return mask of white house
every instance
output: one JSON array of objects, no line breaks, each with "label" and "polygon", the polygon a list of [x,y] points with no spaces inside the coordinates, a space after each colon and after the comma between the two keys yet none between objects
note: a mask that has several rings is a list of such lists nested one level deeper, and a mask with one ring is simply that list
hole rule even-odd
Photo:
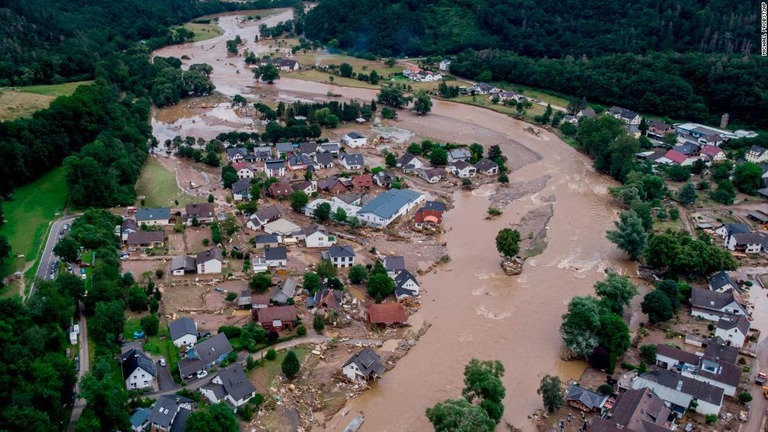
[{"label": "white house", "polygon": [[498,164],[486,158],[483,158],[474,165],[478,173],[486,175],[495,175],[499,173],[499,169]]},{"label": "white house", "polygon": [[449,166],[453,174],[460,178],[466,178],[475,177],[477,173],[477,168],[466,161],[461,160],[454,162]]},{"label": "white house", "polygon": [[344,167],[350,170],[354,170],[361,169],[364,165],[364,155],[360,154],[343,153],[340,157],[340,161]]},{"label": "white house", "polygon": [[356,148],[360,147],[365,146],[367,142],[366,137],[357,132],[353,131],[343,136],[341,140],[347,146],[351,148]]},{"label": "white house", "polygon": [[266,160],[265,163],[265,172],[268,177],[281,177],[285,175],[285,162],[282,160]]},{"label": "white house", "polygon": [[365,224],[376,227],[386,227],[398,217],[403,216],[420,204],[425,201],[425,195],[412,190],[390,189],[373,199],[358,211],[358,218]]},{"label": "white house", "polygon": [[695,398],[697,402],[696,412],[705,415],[718,415],[722,406],[724,393],[723,389],[701,381],[697,381],[665,369],[656,369],[651,372],[640,375],[631,384],[633,389],[649,388],[668,404],[675,408],[686,410]]},{"label": "white house", "polygon": [[447,59],[444,59],[440,61],[439,66],[439,70],[445,72],[449,72],[451,63],[451,60]]},{"label": "white house", "polygon": [[277,247],[268,247],[264,249],[265,260],[268,267],[277,268],[281,268],[287,266],[287,249],[282,246]]},{"label": "white house", "polygon": [[136,212],[136,220],[138,225],[157,226],[163,226],[170,225],[170,208],[139,208]]},{"label": "white house", "polygon": [[348,218],[356,217],[361,207],[347,203],[337,197],[333,197],[329,200],[323,199],[317,199],[312,201],[305,206],[304,213],[308,216],[313,216],[316,208],[321,204],[328,203],[331,208],[331,214],[337,213],[338,208],[342,208],[346,213]]},{"label": "white house", "polygon": [[721,338],[732,346],[739,348],[743,346],[747,338],[751,326],[749,320],[743,315],[738,315],[736,316],[725,316],[721,317],[717,324],[717,327],[715,331],[715,336]]},{"label": "white house", "polygon": [[425,165],[424,162],[415,155],[411,153],[406,153],[397,160],[396,166],[403,169],[405,171],[412,171],[424,168]]},{"label": "white house", "polygon": [[199,253],[196,257],[197,274],[216,274],[221,273],[222,269],[223,259],[221,251],[216,248],[213,248],[206,251]]},{"label": "white house", "polygon": [[741,293],[742,287],[735,281],[724,271],[721,271],[714,274],[708,278],[708,285],[710,290],[721,292],[726,292],[730,290],[736,290]]},{"label": "white house", "polygon": [[304,240],[306,248],[320,248],[329,247],[335,244],[336,240],[335,236],[329,234],[323,230],[317,225],[313,224],[304,229]]},{"label": "white house", "polygon": [[233,183],[231,187],[234,201],[237,202],[250,199],[251,187],[250,180],[246,179],[242,179],[234,183]]},{"label": "white house", "polygon": [[342,365],[342,371],[349,380],[356,382],[364,382],[381,377],[386,368],[382,363],[379,355],[369,348],[364,348],[363,350],[355,354],[346,362]]},{"label": "white house", "polygon": [[340,246],[334,245],[330,247],[328,251],[323,251],[321,255],[323,259],[330,260],[335,267],[349,267],[354,266],[356,254],[351,246]]},{"label": "white house", "polygon": [[176,256],[172,258],[170,270],[173,276],[182,276],[188,273],[192,273],[196,271],[196,258],[191,256],[182,255],[180,256]]},{"label": "white house", "polygon": [[417,170],[417,172],[419,177],[431,184],[439,182],[443,177],[445,173],[444,169],[436,168],[425,168]]},{"label": "white house", "polygon": [[697,288],[693,288],[691,292],[690,305],[691,303],[691,315],[697,317],[716,322],[723,316],[727,314],[738,315],[748,315],[745,305],[739,294],[734,290],[723,292],[712,291],[708,289]]},{"label": "white house", "polygon": [[265,233],[270,234],[275,234],[281,237],[284,241],[289,238],[301,232],[301,227],[288,220],[280,218],[262,226]]},{"label": "white house", "polygon": [[418,295],[420,291],[420,286],[414,275],[405,270],[399,272],[394,279],[395,283],[395,294],[398,300],[409,297],[414,297]]},{"label": "white house", "polygon": [[752,254],[757,254],[761,252],[763,248],[763,242],[768,242],[764,234],[757,232],[750,232],[748,233],[739,233],[729,236],[725,243],[726,248],[732,251],[737,251]]},{"label": "white house", "polygon": [[714,353],[719,356],[716,349],[708,349],[706,353],[699,353],[695,354],[657,343],[656,365],[667,370],[676,371],[685,377],[704,382],[722,389],[725,395],[734,396],[741,377],[741,368],[729,362],[726,354],[721,358],[708,356],[707,353]]},{"label": "white house", "polygon": [[254,172],[247,163],[243,162],[236,162],[231,165],[237,172],[239,179],[252,179],[254,176]]},{"label": "white house", "polygon": [[196,322],[191,317],[183,317],[174,321],[169,324],[169,330],[171,339],[174,345],[179,348],[185,346],[190,347],[196,344],[198,339],[198,334]]},{"label": "white house", "polygon": [[448,151],[448,162],[453,163],[459,161],[468,161],[472,156],[470,151],[466,148],[456,148]]},{"label": "white house", "polygon": [[759,163],[768,161],[768,149],[758,146],[753,146],[745,153],[745,159],[750,162]]},{"label": "white house", "polygon": [[751,228],[746,224],[727,223],[721,226],[714,231],[719,235],[725,240],[724,247],[728,242],[728,237],[735,234],[742,233],[747,233],[751,232]]},{"label": "white house", "polygon": [[155,379],[157,372],[153,360],[146,356],[143,351],[136,349],[131,349],[121,355],[121,366],[124,382],[127,389],[150,389],[154,387]]},{"label": "white house", "polygon": [[629,125],[639,125],[642,121],[642,117],[638,114],[630,110],[621,107],[613,106],[606,112],[610,115],[614,117],[623,121]]},{"label": "white house", "polygon": [[227,402],[229,406],[239,407],[243,405],[256,395],[256,389],[245,374],[242,367],[239,363],[235,362],[225,368],[221,369],[217,375],[206,385],[200,388],[200,392],[213,404],[223,402]]}]

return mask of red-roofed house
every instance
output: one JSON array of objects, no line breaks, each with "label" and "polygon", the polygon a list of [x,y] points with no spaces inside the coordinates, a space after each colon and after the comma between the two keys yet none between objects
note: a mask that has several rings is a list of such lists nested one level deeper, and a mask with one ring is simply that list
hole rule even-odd
[{"label": "red-roofed house", "polygon": [[250,179],[254,177],[254,173],[252,169],[251,169],[246,162],[236,162],[231,165],[237,171],[239,179]]},{"label": "red-roofed house", "polygon": [[372,174],[363,174],[352,177],[352,181],[353,187],[358,188],[369,188],[373,186],[373,178]]},{"label": "red-roofed house", "polygon": [[404,306],[399,303],[384,303],[380,304],[373,304],[367,307],[368,320],[371,324],[387,326],[388,325],[401,324],[407,322],[407,314]]},{"label": "red-roofed house", "polygon": [[727,159],[727,157],[724,151],[718,147],[713,145],[703,145],[700,150],[700,154],[706,157],[710,160],[714,162],[718,162],[723,161]]},{"label": "red-roofed house", "polygon": [[657,162],[669,164],[684,165],[689,165],[693,163],[694,159],[687,156],[686,155],[675,150],[670,150]]},{"label": "red-roofed house", "polygon": [[417,227],[421,227],[425,225],[439,225],[442,223],[443,211],[421,208],[416,212],[415,217],[415,224]]}]

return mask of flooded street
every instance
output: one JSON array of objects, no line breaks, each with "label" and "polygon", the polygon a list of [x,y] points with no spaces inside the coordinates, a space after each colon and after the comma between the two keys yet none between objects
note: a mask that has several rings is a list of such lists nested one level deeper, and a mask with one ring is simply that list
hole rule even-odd
[{"label": "flooded street", "polygon": [[[503,380],[507,391],[504,420],[526,431],[535,429],[527,417],[543,405],[536,390],[543,375],[556,373],[564,380],[578,378],[586,366],[583,362],[562,362],[559,326],[570,297],[589,294],[595,281],[603,278],[607,267],[632,274],[635,267],[604,236],[617,217],[617,211],[611,207],[608,189],[617,184],[605,176],[595,174],[590,160],[550,133],[493,111],[451,102],[435,101],[431,114],[418,117],[407,110],[399,110],[399,119],[388,124],[422,137],[463,144],[482,143],[486,148],[497,143],[509,161],[511,183],[530,182],[548,176],[541,184],[542,189],[522,196],[504,207],[502,216],[492,221],[484,219],[496,186],[486,186],[471,192],[455,192],[455,208],[447,213],[444,222],[448,232],[442,236],[452,261],[420,279],[424,290],[422,309],[408,320],[416,329],[425,321],[433,325],[412,350],[369,391],[348,402],[346,409],[366,415],[361,431],[422,431],[431,429],[423,411],[446,398],[458,398],[461,393],[464,366],[472,358],[501,360],[507,370]],[[256,84],[240,58],[226,59],[224,41],[239,33],[248,43],[247,49],[254,50],[253,36],[258,30],[259,21],[240,27],[233,16],[219,20],[226,34],[216,39],[159,50],[155,55],[189,55],[192,63],[206,62],[214,66],[212,81],[219,91],[229,96],[240,93],[252,99],[266,95],[282,99],[328,100],[328,91],[341,95],[338,100],[375,98],[375,90],[342,87],[290,79],[288,74],[271,86]],[[500,229],[516,223],[531,210],[552,204],[555,213],[549,221],[546,239],[548,246],[542,254],[528,260],[521,276],[509,277],[502,274],[494,238]],[[189,130],[201,131],[194,136],[210,136],[238,121],[218,107],[172,123],[152,120],[160,141],[169,133],[185,135]],[[342,430],[355,416],[339,414],[326,422],[326,430]],[[289,12],[268,18],[270,25],[290,17]]]}]

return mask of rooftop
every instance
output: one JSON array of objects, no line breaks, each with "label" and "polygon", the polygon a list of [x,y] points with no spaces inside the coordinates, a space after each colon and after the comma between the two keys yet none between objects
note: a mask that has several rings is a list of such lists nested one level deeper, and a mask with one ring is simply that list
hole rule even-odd
[{"label": "rooftop", "polygon": [[379,304],[373,304],[367,307],[369,321],[373,324],[382,324],[386,325],[397,324],[406,322],[408,317],[404,306],[399,303],[383,303]]},{"label": "rooftop", "polygon": [[195,322],[192,318],[188,317],[183,317],[169,323],[169,327],[170,335],[172,340],[176,340],[188,334],[197,335],[197,327]]},{"label": "rooftop", "polygon": [[384,219],[390,219],[395,215],[405,206],[423,197],[423,194],[410,190],[402,189],[390,189],[375,198],[366,204],[358,213],[372,213]]}]

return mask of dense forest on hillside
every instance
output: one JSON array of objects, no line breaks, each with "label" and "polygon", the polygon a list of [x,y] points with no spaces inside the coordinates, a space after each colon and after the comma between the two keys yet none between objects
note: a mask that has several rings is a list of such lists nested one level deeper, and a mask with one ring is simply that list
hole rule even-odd
[{"label": "dense forest on hillside", "polygon": [[595,0],[502,0],[491,2],[472,0],[436,0],[427,2],[412,0],[325,0],[307,15],[304,28],[307,36],[325,43],[336,40],[341,47],[358,54],[393,55],[460,55],[452,67],[452,72],[474,79],[487,70],[494,79],[547,88],[605,104],[620,104],[640,111],[680,118],[714,121],[727,111],[734,121],[767,127],[768,121],[761,113],[768,111],[768,59],[759,57],[759,1],[735,2],[724,0],[640,0],[632,3]]}]

